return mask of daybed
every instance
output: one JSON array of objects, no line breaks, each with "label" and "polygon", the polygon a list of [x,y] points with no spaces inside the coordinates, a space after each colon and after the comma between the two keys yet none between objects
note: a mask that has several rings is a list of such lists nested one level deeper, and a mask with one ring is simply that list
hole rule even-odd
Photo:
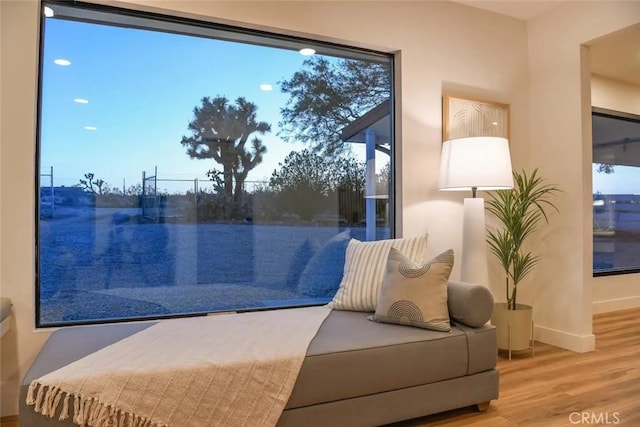
[{"label": "daybed", "polygon": [[[486,409],[489,401],[498,397],[497,345],[494,327],[487,324],[493,305],[492,295],[485,287],[450,281],[448,285],[448,306],[452,324],[452,332],[440,332],[406,326],[378,323],[367,320],[368,313],[333,310],[324,322],[309,347],[293,391],[279,421],[278,426],[375,426],[477,404],[479,409]],[[21,426],[53,427],[74,426],[70,420],[60,421],[35,413],[33,407],[25,404],[28,386],[33,379],[146,328],[154,323],[137,323],[68,328],[54,331],[22,381],[19,418]]]},{"label": "daybed", "polygon": [[9,331],[11,319],[10,320],[11,308],[12,304],[10,298],[0,297],[0,337],[2,337],[5,333]]}]

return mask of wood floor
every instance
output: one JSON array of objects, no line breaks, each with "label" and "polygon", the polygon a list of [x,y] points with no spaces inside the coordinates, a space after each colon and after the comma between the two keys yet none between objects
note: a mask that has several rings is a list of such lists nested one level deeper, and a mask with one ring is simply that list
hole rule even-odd
[{"label": "wood floor", "polygon": [[535,358],[527,352],[512,355],[511,362],[501,351],[498,366],[500,374],[500,399],[493,401],[487,412],[479,413],[469,409],[458,410],[393,425],[399,427],[449,426],[499,427],[506,426],[576,426],[601,425],[640,426],[640,308],[594,315],[593,331],[596,336],[596,351],[580,354],[539,343],[535,346]]},{"label": "wood floor", "polygon": [[[633,309],[594,316],[593,331],[596,336],[596,351],[580,354],[536,342],[535,357],[531,357],[528,352],[514,354],[511,361],[502,352],[498,364],[500,372],[500,398],[492,403],[487,412],[479,413],[469,409],[458,410],[397,424],[396,427],[457,426],[492,427],[515,426],[576,426],[599,425],[640,426],[640,309]],[[5,420],[0,423],[2,427],[18,427],[17,421]]]},{"label": "wood floor", "polygon": [[0,426],[3,427],[19,427],[18,418],[17,416],[6,416],[8,417],[4,417],[0,418]]}]

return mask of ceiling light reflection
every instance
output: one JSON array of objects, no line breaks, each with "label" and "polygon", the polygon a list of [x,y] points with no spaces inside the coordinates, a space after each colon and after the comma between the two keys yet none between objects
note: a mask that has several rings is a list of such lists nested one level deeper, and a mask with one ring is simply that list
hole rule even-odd
[{"label": "ceiling light reflection", "polygon": [[63,66],[67,66],[71,65],[71,62],[69,60],[63,59],[55,59],[54,62],[57,65]]},{"label": "ceiling light reflection", "polygon": [[314,49],[310,48],[304,48],[299,50],[299,53],[304,56],[310,56],[315,54],[316,52]]}]

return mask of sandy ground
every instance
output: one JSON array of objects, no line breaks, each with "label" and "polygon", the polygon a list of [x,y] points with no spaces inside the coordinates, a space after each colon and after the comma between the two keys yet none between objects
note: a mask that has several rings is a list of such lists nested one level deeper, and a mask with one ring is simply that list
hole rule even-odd
[{"label": "sandy ground", "polygon": [[[322,302],[331,298],[337,287],[316,292],[300,289],[298,279],[309,262],[336,234],[347,232],[351,238],[365,239],[363,227],[258,225],[244,224],[190,224],[177,221],[158,223],[142,220],[137,209],[86,208],[82,209],[56,209],[56,218],[40,220],[40,258],[39,263],[41,323],[76,322],[89,319],[110,319],[179,314],[274,306],[290,303]],[[326,270],[333,269],[341,275],[343,264],[323,266]]]}]

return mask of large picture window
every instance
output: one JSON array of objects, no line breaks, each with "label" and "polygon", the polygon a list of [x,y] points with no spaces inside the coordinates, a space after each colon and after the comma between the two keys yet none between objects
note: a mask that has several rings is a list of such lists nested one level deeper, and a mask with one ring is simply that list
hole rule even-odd
[{"label": "large picture window", "polygon": [[340,284],[348,240],[373,240],[393,237],[394,198],[393,55],[267,33],[75,2],[45,2],[42,13],[37,166],[40,172],[37,211],[37,326],[52,326],[320,304],[330,301]]},{"label": "large picture window", "polygon": [[594,108],[592,113],[593,143],[593,261],[594,275],[598,275],[640,272],[640,116],[598,108]]}]

